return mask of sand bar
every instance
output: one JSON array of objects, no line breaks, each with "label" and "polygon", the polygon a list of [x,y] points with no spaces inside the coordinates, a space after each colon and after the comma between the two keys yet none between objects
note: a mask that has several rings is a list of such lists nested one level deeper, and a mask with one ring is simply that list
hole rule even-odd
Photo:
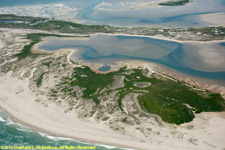
[{"label": "sand bar", "polygon": [[[76,112],[72,112],[64,113],[64,110],[58,107],[54,104],[48,105],[48,107],[44,107],[36,102],[35,103],[35,98],[32,94],[28,89],[27,81],[20,81],[12,79],[6,79],[3,84],[3,78],[0,83],[0,107],[8,114],[11,119],[22,124],[31,128],[51,135],[70,138],[80,141],[84,141],[84,142],[101,144],[108,145],[112,145],[117,147],[137,149],[152,149],[156,150],[175,149],[179,150],[181,147],[173,147],[160,145],[154,145],[150,143],[146,142],[142,142],[132,138],[128,136],[122,135],[112,130],[101,123],[97,123],[90,119],[89,121],[76,118]],[[14,93],[18,89],[14,85],[15,89],[10,86],[15,83],[20,84],[23,92],[18,94]]]}]

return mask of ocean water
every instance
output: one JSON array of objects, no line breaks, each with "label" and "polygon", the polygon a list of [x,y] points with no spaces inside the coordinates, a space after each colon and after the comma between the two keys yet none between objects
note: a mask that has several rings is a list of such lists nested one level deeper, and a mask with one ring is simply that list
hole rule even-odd
[{"label": "ocean water", "polygon": [[[127,60],[131,59],[148,61],[158,63],[163,65],[174,69],[183,73],[204,78],[214,79],[221,80],[225,80],[225,67],[223,61],[225,57],[219,54],[224,54],[224,43],[217,44],[221,46],[215,50],[217,51],[212,51],[212,53],[221,56],[221,63],[215,64],[217,65],[210,66],[210,61],[217,61],[219,57],[212,58],[209,62],[205,61],[205,59],[208,59],[208,55],[204,56],[200,55],[198,49],[194,50],[190,45],[186,46],[181,43],[163,40],[148,38],[149,37],[127,36],[103,35],[98,35],[90,38],[83,39],[59,38],[46,38],[45,42],[42,42],[39,46],[39,48],[44,50],[51,51],[56,51],[60,49],[67,48],[75,48],[79,50],[82,56],[78,56],[77,53],[73,56],[82,60],[87,61],[92,61],[92,63],[98,63],[104,60],[107,64],[123,60]],[[198,64],[198,68],[197,66],[192,64]]]},{"label": "ocean water", "polygon": [[[194,3],[179,7],[159,7],[155,8],[149,7],[140,7],[143,6],[151,6],[146,3],[157,1],[157,0],[84,0],[4,0],[0,0],[0,8],[5,9],[11,9],[14,14],[20,15],[19,11],[13,7],[18,6],[23,7],[21,10],[25,12],[25,14],[30,15],[36,14],[31,12],[27,12],[26,7],[31,6],[36,6],[46,4],[60,4],[74,8],[74,12],[77,12],[76,19],[85,24],[101,24],[108,25],[131,26],[152,26],[185,27],[195,27],[204,26],[207,24],[201,24],[197,18],[198,15],[215,13],[220,12],[225,12],[225,0],[195,0]],[[103,60],[107,61],[129,59],[143,60],[155,62],[175,69],[181,72],[206,78],[225,80],[225,72],[222,70],[217,72],[203,71],[196,69],[191,68],[188,63],[184,61],[187,57],[186,52],[188,51],[180,43],[156,40],[146,38],[118,36],[119,37],[99,37],[83,41],[75,40],[61,40],[51,39],[40,47],[49,50],[57,50],[61,48],[70,48],[72,47],[80,49],[82,53],[81,57],[85,60],[90,61],[98,61]],[[41,145],[48,146],[59,146],[63,145],[84,146],[93,146],[93,145],[64,138],[51,136],[46,134],[35,131],[27,127],[22,126],[13,122],[0,111],[0,146],[12,146],[16,145],[21,146]],[[106,150],[110,149],[117,150],[121,150],[121,149],[108,146],[100,146],[96,145],[96,150]],[[51,17],[56,17],[57,14],[48,10],[41,12],[43,18],[46,13],[51,15]],[[221,43],[221,46],[225,46],[225,43]],[[108,68],[103,68],[104,70]]]},{"label": "ocean water", "polygon": [[96,150],[125,150],[111,146],[103,146],[90,144],[82,142],[76,141],[66,138],[52,136],[39,132],[33,130],[29,128],[13,122],[0,110],[0,146],[34,146],[32,147],[41,146],[58,146],[56,147],[65,146],[76,146],[87,147],[91,146],[92,148],[94,145]]},{"label": "ocean water", "polygon": [[[46,4],[59,4],[62,6],[67,6],[74,10],[77,14],[73,18],[85,24],[102,24],[107,25],[130,26],[158,26],[165,27],[163,26],[172,27],[198,27],[208,25],[204,22],[201,22],[198,16],[201,14],[208,14],[221,12],[225,12],[225,0],[196,0],[192,3],[182,6],[173,6],[175,7],[167,6],[161,6],[153,5],[157,0],[117,0],[75,0],[53,0],[49,1],[43,0],[0,0],[0,7],[12,7],[10,8],[4,8],[8,11],[2,11],[5,12],[12,12],[19,15],[21,14],[21,10],[23,15],[36,15],[37,13],[32,12],[32,9],[27,10],[26,7],[29,6],[34,6]],[[60,16],[56,13],[43,7],[44,8],[39,11],[43,11],[37,16],[46,16],[46,13],[52,17],[60,18]],[[20,6],[24,8],[16,9],[12,6]],[[69,16],[61,16],[61,19],[65,19]],[[37,7],[34,8],[37,9]]]}]

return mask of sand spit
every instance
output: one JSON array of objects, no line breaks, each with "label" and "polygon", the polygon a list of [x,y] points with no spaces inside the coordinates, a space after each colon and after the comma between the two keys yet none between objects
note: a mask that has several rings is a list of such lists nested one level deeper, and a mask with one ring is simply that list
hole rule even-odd
[{"label": "sand spit", "polygon": [[200,18],[201,22],[206,22],[206,24],[211,24],[211,26],[225,26],[225,13],[223,12],[221,12],[219,13],[205,14],[199,15],[196,17]]},{"label": "sand spit", "polygon": [[[0,105],[3,110],[15,121],[30,127],[39,131],[42,131],[48,134],[57,136],[68,137],[76,140],[107,145],[113,145],[118,147],[140,149],[153,149],[158,150],[171,149],[175,149],[179,150],[181,148],[166,146],[160,145],[162,146],[152,144],[147,142],[143,142],[139,141],[127,136],[119,134],[104,125],[100,123],[96,123],[92,121],[87,121],[81,120],[76,117],[76,112],[71,112],[65,113],[63,109],[61,109],[53,104],[47,106],[49,107],[44,107],[36,102],[35,101],[35,97],[31,91],[29,91],[28,85],[28,81],[19,81],[15,79],[9,78],[1,78],[0,91]],[[14,94],[18,89],[19,85],[23,92],[19,94]],[[15,88],[10,87],[13,83]]]},{"label": "sand spit", "polygon": [[[58,61],[59,64],[63,60],[70,64],[67,69],[70,69],[76,65],[70,62],[70,56],[78,51],[71,49],[70,50],[58,51],[43,58],[41,57],[34,60],[27,58],[28,63],[23,67],[16,70],[12,69],[5,73],[3,73],[1,69],[0,78],[0,107],[15,121],[30,127],[38,131],[41,131],[51,135],[71,138],[80,141],[99,144],[112,145],[117,147],[148,150],[150,149],[157,150],[220,150],[225,148],[224,140],[225,142],[225,131],[223,128],[225,124],[224,112],[218,113],[203,113],[196,115],[196,118],[192,122],[183,124],[179,126],[171,124],[162,123],[161,125],[155,123],[153,118],[140,120],[140,125],[130,125],[117,122],[113,122],[115,127],[120,126],[124,127],[125,133],[119,130],[111,129],[103,120],[96,120],[95,116],[88,118],[79,118],[79,112],[75,109],[65,112],[67,106],[61,105],[57,105],[51,101],[47,105],[43,105],[37,102],[37,99],[41,94],[39,89],[46,91],[46,87],[54,85],[52,79],[56,70],[58,69],[58,73],[61,72],[66,71],[57,66],[51,68],[55,69],[52,74],[45,78],[46,83],[36,91],[32,91],[36,88],[35,76],[35,69],[37,70],[36,74],[41,73],[40,70],[47,71],[46,66],[37,66],[47,59]],[[145,68],[149,68],[150,72],[158,71],[158,65],[153,63],[141,61],[122,61],[116,67],[126,66],[129,68],[136,68],[140,67]],[[12,34],[18,38],[13,42],[23,47],[27,41],[19,41],[19,33],[23,34],[23,30],[9,30],[4,33],[6,39],[12,39]],[[133,108],[128,105],[135,100],[135,96],[131,95],[122,103],[127,104],[126,111]],[[13,49],[13,44],[11,49],[7,49],[7,52],[18,52],[19,49]],[[82,111],[86,111],[91,108],[85,106]],[[6,47],[4,41],[1,41],[3,47]],[[7,54],[3,56],[10,59]],[[6,50],[1,47],[1,51]],[[119,117],[122,113],[117,113]],[[47,95],[42,95],[43,97],[47,97]],[[110,116],[112,120],[114,116]],[[32,33],[28,31],[25,33]]]},{"label": "sand spit", "polygon": [[91,34],[91,36],[104,35],[119,36],[123,36],[138,37],[145,37],[155,39],[169,41],[181,43],[185,44],[186,43],[197,43],[204,44],[206,41],[209,45],[209,43],[218,43],[225,42],[225,40],[219,40],[205,41],[191,40],[185,41],[179,40],[172,38],[167,37],[160,35],[151,36],[145,35],[133,35],[121,33],[122,34],[115,33],[117,34],[105,33],[97,33],[95,34]]},{"label": "sand spit", "polygon": [[[39,131],[52,135],[57,136],[71,138],[80,141],[99,144],[110,145],[123,148],[141,149],[167,150],[193,150],[191,149],[200,150],[220,149],[225,147],[224,142],[224,136],[225,132],[224,128],[225,122],[224,112],[218,113],[203,113],[196,115],[196,118],[192,122],[184,124],[180,126],[172,125],[166,125],[162,127],[143,124],[144,129],[150,127],[160,135],[149,135],[155,137],[150,141],[144,141],[122,134],[119,132],[114,131],[105,125],[104,122],[97,122],[92,119],[82,119],[77,117],[76,111],[72,111],[65,113],[64,108],[57,106],[53,103],[50,104],[46,107],[34,101],[36,98],[34,93],[30,91],[28,80],[20,80],[10,77],[0,77],[0,107],[15,121]],[[170,136],[163,137],[164,132],[171,132]],[[138,133],[133,129],[131,128],[136,135],[138,138]],[[156,142],[160,139],[160,143]]]}]

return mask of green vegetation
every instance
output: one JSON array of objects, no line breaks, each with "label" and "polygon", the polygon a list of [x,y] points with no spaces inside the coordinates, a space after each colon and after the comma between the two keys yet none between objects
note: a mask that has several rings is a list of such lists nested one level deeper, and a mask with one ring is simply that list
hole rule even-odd
[{"label": "green vegetation", "polygon": [[[0,17],[0,27],[15,28],[28,29],[32,29],[48,31],[58,33],[56,32],[67,33],[82,33],[86,34],[93,33],[97,33],[101,32],[108,33],[110,32],[110,34],[112,30],[108,30],[108,28],[112,28],[111,27],[103,25],[89,25],[79,24],[71,22],[64,21],[60,20],[56,20],[47,18],[33,17],[22,16],[10,15],[1,14]],[[8,21],[20,21],[20,23],[6,22]]]},{"label": "green vegetation", "polygon": [[46,75],[46,72],[45,72],[41,74],[37,80],[36,85],[38,87],[40,87],[42,84],[42,80],[45,73]]},{"label": "green vegetation", "polygon": [[151,86],[144,88],[147,92],[145,92],[138,97],[140,104],[144,110],[150,113],[156,114],[160,116],[164,121],[170,123],[181,124],[187,122],[192,121],[194,117],[194,112],[199,113],[204,111],[208,112],[209,111],[224,111],[225,107],[224,99],[218,94],[196,90],[193,89],[185,85],[185,83],[173,81],[162,76],[157,74],[152,75],[153,78],[148,78],[142,75],[141,70],[135,70],[135,73],[130,76],[128,80],[133,80],[136,76],[140,76],[139,77],[138,81],[145,82],[151,82],[152,84]]},{"label": "green vegetation", "polygon": [[164,3],[160,3],[159,5],[168,6],[178,6],[185,5],[191,1],[192,0],[182,0],[178,1],[169,1]]},{"label": "green vegetation", "polygon": [[21,52],[15,55],[20,60],[27,57],[28,56],[37,56],[37,54],[32,54],[31,51],[32,46],[37,43],[40,42],[40,36],[39,36],[36,34],[28,34],[27,37],[27,39],[31,39],[31,42],[27,45],[25,45],[23,49],[22,48]]},{"label": "green vegetation", "polygon": [[[107,87],[107,90],[109,90],[109,87],[114,81],[114,78],[115,74],[120,72],[124,69],[123,68],[121,69],[117,72],[113,72],[106,74],[98,74],[92,71],[89,67],[86,66],[82,68],[78,67],[74,68],[74,71],[71,78],[64,78],[62,84],[61,82],[58,86],[64,88],[60,88],[61,91],[67,93],[71,94],[74,96],[76,96],[72,90],[72,89],[68,91],[68,86],[65,85],[69,85],[71,87],[78,86],[81,88],[85,88],[83,91],[83,96],[81,96],[85,99],[93,99],[93,101],[97,104],[99,104],[100,103],[99,96],[104,95],[102,94],[104,93],[100,94],[100,91]],[[109,94],[110,91],[108,91]]]},{"label": "green vegetation", "polygon": [[44,65],[48,67],[49,68],[51,63],[53,62],[52,61],[46,62],[42,63],[42,65]]},{"label": "green vegetation", "polygon": [[[135,93],[139,94],[138,99],[139,103],[144,111],[151,113],[159,115],[165,122],[179,124],[192,121],[195,116],[195,113],[215,111],[225,111],[225,105],[224,100],[220,94],[215,93],[211,93],[207,91],[195,90],[181,82],[177,81],[171,80],[157,73],[153,74],[151,78],[144,76],[141,69],[132,69],[133,73],[129,75],[125,74],[127,68],[122,68],[118,71],[105,74],[98,74],[94,72],[87,66],[81,68],[79,67],[74,68],[74,72],[70,78],[67,77],[63,78],[62,82],[57,85],[58,90],[66,94],[70,94],[76,97],[75,91],[73,90],[75,86],[79,86],[83,91],[82,97],[85,99],[92,99],[97,105],[101,102],[99,98],[100,96],[107,95],[113,91],[109,88],[115,80],[115,75],[123,75],[125,78],[123,82],[125,87],[114,89],[117,93],[118,99],[117,97],[118,107],[123,111],[122,101],[125,96],[130,93]],[[146,87],[137,87],[133,84],[137,82],[150,82],[152,86]]]},{"label": "green vegetation", "polygon": [[[191,36],[185,36],[186,34],[188,35],[192,34],[198,36],[197,40],[211,41],[212,40],[223,40],[225,36],[225,27],[213,27],[195,28],[191,28],[187,29],[183,28],[160,28],[138,27],[129,28],[123,27],[114,27],[103,25],[86,25],[69,22],[60,20],[48,19],[50,18],[31,17],[11,15],[0,14],[0,27],[7,28],[31,29],[35,29],[39,30],[48,31],[54,33],[77,33],[82,34],[105,33],[120,33],[140,35],[146,35],[150,36],[161,35],[168,37],[175,38],[181,40],[196,40],[195,37],[191,38],[189,37]],[[161,5],[176,5],[184,3],[188,1],[184,0],[182,1],[174,2],[170,1],[166,3],[161,3]],[[183,36],[179,38],[176,37],[177,34],[182,34]],[[19,23],[11,22],[12,21],[20,21]]]},{"label": "green vegetation", "polygon": [[214,40],[220,39],[222,39],[220,38],[225,36],[225,28],[221,26],[219,27],[212,27],[196,28],[190,28],[186,31],[189,31],[193,33],[193,34],[197,34],[199,33],[203,35],[208,35],[212,36]]},{"label": "green vegetation", "polygon": [[38,17],[24,16],[19,16],[11,14],[1,14],[0,17],[0,21],[13,21],[11,20],[16,21],[20,21],[32,23],[35,23],[39,21],[44,21],[49,19],[45,18]]},{"label": "green vegetation", "polygon": [[[218,94],[213,94],[196,91],[184,85],[184,83],[176,82],[171,80],[165,79],[163,80],[155,80],[156,82],[148,89],[148,93],[142,94],[144,95],[139,96],[139,101],[143,109],[144,109],[148,112],[159,115],[164,121],[171,123],[181,124],[187,122],[192,121],[194,117],[194,112],[196,113],[214,111],[223,111],[225,107],[224,106],[224,101],[222,97]],[[206,96],[200,96],[204,94]]]},{"label": "green vegetation", "polygon": [[62,67],[65,68],[66,66],[66,64],[62,64]]},{"label": "green vegetation", "polygon": [[[220,94],[205,91],[195,90],[181,82],[171,80],[159,74],[153,74],[151,78],[144,76],[141,69],[132,69],[133,73],[128,75],[124,72],[131,71],[124,67],[117,71],[106,74],[100,74],[93,72],[88,66],[76,67],[70,77],[64,77],[60,83],[56,85],[56,89],[53,89],[51,95],[53,99],[59,94],[61,93],[75,97],[79,96],[75,87],[79,87],[82,91],[82,98],[87,99],[92,99],[97,105],[101,103],[101,97],[104,96],[109,95],[113,90],[117,92],[115,98],[121,111],[123,111],[123,101],[125,96],[130,93],[134,93],[138,94],[138,101],[143,110],[150,113],[159,115],[165,122],[179,124],[192,121],[196,113],[214,111],[225,111],[225,105],[224,100]],[[51,20],[45,18],[22,17],[11,15],[0,15],[0,20],[16,20],[30,22],[28,23],[10,23],[0,22],[0,27],[17,28],[22,28],[46,30],[54,32],[75,33],[83,33],[108,32],[113,32],[120,30],[125,33],[135,30],[140,30],[139,34],[145,33],[145,28],[135,28],[131,29],[119,28],[114,28],[106,26],[90,25],[91,26],[72,23],[63,21]],[[211,35],[215,40],[218,36],[218,39],[224,38],[225,28],[223,27],[205,27],[207,28],[175,29],[164,29],[161,32],[157,29],[150,29],[148,34],[159,34],[159,32],[166,36],[169,36],[169,32],[190,32],[196,34],[196,33]],[[26,38],[32,41],[22,49],[21,52],[15,55],[19,60],[29,57],[35,57],[40,54],[34,54],[30,52],[33,45],[41,41],[42,37],[52,36],[59,37],[70,37],[72,36],[67,36],[52,34],[35,33],[31,34],[28,34]],[[111,85],[115,82],[115,76],[117,75],[124,76],[124,86],[116,89],[110,89]],[[139,82],[147,82],[151,83],[151,86],[145,87],[139,87],[133,85]],[[44,72],[39,77],[36,82],[37,87],[41,87],[43,78],[46,72]],[[41,63],[49,68],[52,61]],[[67,64],[62,64],[65,69]],[[75,64],[78,63],[70,61]]]},{"label": "green vegetation", "polygon": [[[153,85],[141,89],[146,91],[139,95],[138,99],[141,106],[144,110],[150,113],[159,115],[164,121],[170,123],[181,124],[187,122],[192,121],[194,117],[194,113],[199,113],[205,111],[205,112],[214,111],[221,111],[225,110],[225,104],[223,99],[220,94],[213,93],[196,90],[187,86],[183,83],[178,81],[176,82],[158,74],[153,74],[151,78],[143,76],[141,70],[135,68],[135,72],[130,75],[126,75],[127,80],[125,82],[125,91],[129,92],[133,92],[133,93],[139,89],[140,91],[140,88],[133,86],[134,81],[139,82],[149,82]],[[132,87],[133,91],[130,90]]]}]

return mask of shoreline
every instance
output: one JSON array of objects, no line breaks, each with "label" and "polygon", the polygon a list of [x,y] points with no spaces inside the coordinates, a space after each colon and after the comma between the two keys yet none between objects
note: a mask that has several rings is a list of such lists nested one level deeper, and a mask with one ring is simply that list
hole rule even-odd
[{"label": "shoreline", "polygon": [[208,90],[212,92],[219,93],[222,95],[225,100],[225,87],[223,83],[225,83],[225,81],[224,81],[213,79],[204,78],[183,73],[176,70],[163,65],[152,62],[140,61],[141,60],[131,61],[127,60],[129,61],[124,61],[119,63],[120,67],[124,66],[122,65],[124,64],[128,65],[129,64],[133,66],[143,66],[151,68],[154,71],[152,72],[163,74],[169,77],[189,85],[198,87],[197,88],[197,89],[204,90]]},{"label": "shoreline", "polygon": [[[57,137],[66,138],[79,142],[83,142],[92,145],[107,146],[125,149],[129,149],[133,150],[138,149],[143,150],[147,150],[150,148],[156,150],[179,150],[181,147],[172,147],[165,145],[154,145],[150,143],[145,142],[136,140],[130,137],[123,135],[118,135],[114,130],[113,133],[115,137],[115,135],[123,139],[109,138],[109,136],[105,135],[105,137],[96,136],[96,137],[91,136],[91,134],[87,132],[83,132],[81,135],[79,132],[79,135],[70,128],[63,128],[59,126],[53,126],[46,123],[42,124],[40,120],[37,120],[44,116],[40,116],[39,118],[31,118],[25,114],[24,114],[19,110],[14,108],[5,102],[4,100],[0,99],[0,108],[3,113],[10,118],[13,122],[18,123],[32,129],[37,132],[41,132],[48,135]],[[190,150],[192,149],[182,147],[182,148],[184,150]],[[82,134],[87,135],[84,137],[82,137]],[[97,136],[98,132],[99,131],[95,131]],[[121,140],[123,140],[123,144],[122,145]],[[101,123],[97,125],[101,126]],[[69,121],[73,121],[75,120],[71,120]],[[47,111],[47,108],[43,108],[46,109]]]},{"label": "shoreline", "polygon": [[96,34],[91,34],[91,38],[92,36],[101,35],[106,35],[123,36],[138,37],[143,37],[155,39],[167,41],[169,41],[181,43],[198,43],[202,44],[207,43],[218,43],[225,42],[225,39],[221,40],[204,41],[196,41],[192,40],[188,41],[183,41],[170,38],[166,37],[162,37],[155,35],[156,36],[141,35],[137,35],[125,34],[121,33],[123,34],[115,33],[117,34],[109,33],[94,33]]},{"label": "shoreline", "polygon": [[[217,40],[205,41],[198,41],[194,40],[184,41],[171,38],[163,36],[157,35],[153,36],[145,35],[135,35],[124,33],[92,33],[94,34],[90,34],[89,33],[90,37],[82,37],[82,35],[70,34],[66,34],[65,35],[76,36],[81,36],[79,37],[55,37],[58,38],[83,38],[81,39],[85,40],[91,37],[99,35],[103,35],[116,36],[121,36],[138,37],[144,37],[154,39],[168,41],[176,42],[185,44],[188,43],[197,43],[201,44],[208,43],[220,43],[225,42],[225,39],[221,40]],[[46,37],[44,37],[41,42],[44,42]],[[65,34],[59,34],[59,35],[63,35]],[[88,35],[83,35],[86,36]],[[53,35],[52,37],[54,37]]]},{"label": "shoreline", "polygon": [[[119,148],[138,149],[147,150],[151,148],[155,150],[166,150],[164,149],[173,150],[178,150],[181,148],[176,146],[174,148],[170,145],[157,145],[156,143],[152,144],[151,142],[144,142],[127,135],[123,135],[123,134],[111,129],[102,122],[96,122],[95,118],[82,119],[78,118],[76,110],[65,113],[65,108],[57,106],[53,103],[49,103],[47,108],[42,105],[42,104],[35,102],[36,97],[33,94],[29,89],[27,80],[19,80],[15,78],[9,77],[0,77],[0,108],[5,112],[7,116],[14,121],[26,126],[30,127],[32,129],[46,133],[50,135],[69,138],[73,139],[77,141],[89,143],[95,143],[99,145],[107,145],[114,146]],[[19,86],[21,92],[17,93]],[[14,85],[13,87],[10,85]]]},{"label": "shoreline", "polygon": [[[212,92],[220,93],[223,97],[225,100],[225,86],[223,86],[224,80],[210,79],[196,76],[184,73],[164,65],[157,63],[149,61],[141,60],[120,60],[118,61],[113,65],[108,64],[111,66],[110,70],[106,71],[100,71],[97,69],[103,65],[101,62],[97,63],[95,63],[83,60],[79,58],[77,59],[79,64],[80,65],[84,65],[89,66],[91,70],[97,73],[102,74],[106,74],[115,71],[119,70],[121,67],[128,66],[130,65],[134,67],[143,66],[147,67],[154,68],[153,71],[165,74],[180,81],[193,86],[198,86],[196,87],[202,90],[208,90]],[[64,48],[57,50],[62,52],[65,51],[70,51],[68,56],[68,60],[70,59],[72,55],[79,52],[80,51],[75,48]],[[32,47],[32,52],[41,52],[45,53],[45,50],[41,49],[38,49],[38,43]],[[55,51],[51,52],[48,53],[52,53],[57,52]],[[213,87],[216,86],[218,87]]]},{"label": "shoreline", "polygon": [[[92,145],[94,145],[93,143],[95,143],[95,145],[100,145],[110,146],[113,145],[118,148],[122,148],[126,149],[135,148],[135,149],[139,147],[126,147],[125,144],[120,144],[112,142],[101,142],[97,140],[92,140],[88,138],[89,139],[70,135],[66,135],[66,133],[63,134],[63,132],[59,133],[54,133],[54,131],[50,131],[46,129],[44,129],[40,127],[38,127],[31,123],[29,123],[26,121],[17,116],[20,116],[20,112],[19,111],[14,109],[8,105],[1,99],[0,100],[0,110],[9,118],[14,122],[20,124],[29,128],[37,132],[41,132],[48,135],[57,137],[68,138],[68,140],[73,140],[79,142],[83,142]],[[6,108],[3,108],[4,107]]]},{"label": "shoreline", "polygon": [[[92,144],[110,146],[114,146],[118,148],[147,150],[151,149],[158,150],[194,150],[187,145],[179,146],[164,145],[155,143],[148,142],[144,142],[140,140],[135,139],[126,135],[122,135],[115,131],[107,127],[101,122],[97,122],[93,123],[91,117],[87,120],[81,120],[75,117],[76,113],[73,111],[68,113],[64,113],[62,107],[58,107],[54,104],[50,104],[47,108],[34,101],[35,97],[26,89],[29,89],[25,82],[17,80],[16,81],[21,82],[15,86],[22,84],[26,88],[23,93],[17,94],[13,93],[14,87],[12,88],[10,83],[15,83],[14,79],[8,78],[9,82],[3,78],[0,78],[0,108],[4,114],[6,114],[11,120],[20,124],[28,127],[38,132],[42,132],[48,135],[53,136],[59,137],[66,138],[80,142],[84,142],[88,144]],[[199,126],[199,122],[204,124],[204,119],[208,122],[215,118],[223,118],[225,122],[225,112],[204,112],[196,115],[195,119],[191,122],[180,125],[182,126],[177,126],[178,130],[184,129],[182,128],[190,124],[194,124],[198,128],[202,126]],[[169,130],[174,126],[167,125],[166,129]],[[212,118],[205,119],[205,116],[209,116]],[[129,67],[135,67],[131,63]],[[213,127],[209,126],[210,130]],[[153,68],[155,66],[153,63]]]},{"label": "shoreline", "polygon": [[[162,135],[150,134],[153,138],[144,142],[138,136],[134,138],[127,134],[123,135],[121,132],[113,130],[106,125],[103,121],[96,121],[92,117],[83,119],[77,118],[77,111],[73,110],[65,113],[66,106],[58,107],[55,103],[49,102],[47,108],[41,104],[34,101],[36,100],[35,93],[30,90],[27,78],[23,79],[14,78],[9,74],[0,75],[0,106],[5,113],[14,121],[38,131],[54,136],[70,138],[80,142],[95,143],[106,145],[112,145],[116,147],[149,150],[149,149],[158,150],[184,150],[203,149],[208,146],[202,144],[201,142],[207,141],[216,145],[218,149],[225,146],[223,141],[225,136],[217,136],[216,133],[224,134],[225,130],[221,126],[225,125],[225,119],[220,120],[217,118],[217,113],[213,112],[203,113],[199,114],[192,122],[186,123],[178,126],[166,124],[164,128],[143,124],[143,128],[151,127],[155,131],[160,131]],[[127,61],[120,61],[117,66],[129,64],[129,67],[133,67],[144,66],[154,70],[160,67],[157,63],[135,60],[129,60]],[[184,133],[184,139],[174,138],[174,135],[170,134],[173,128],[180,130],[180,133]],[[194,137],[199,138],[199,146],[194,147],[188,139]],[[187,125],[193,125],[198,129],[191,131],[185,129]],[[67,56],[67,60],[75,51],[71,50]],[[206,133],[202,128],[204,125],[208,129]],[[129,130],[130,132],[135,133],[136,129],[134,128]],[[164,71],[170,70],[173,74],[177,74],[168,68]],[[162,134],[168,132],[168,138]],[[202,115],[203,118],[208,115],[208,119],[201,119]],[[224,115],[224,112],[218,114]],[[182,73],[177,75],[181,76]],[[199,123],[200,120],[202,124]],[[206,124],[210,122],[211,124]]]},{"label": "shoreline", "polygon": [[[12,78],[0,78],[0,108],[2,112],[12,120],[12,121],[33,129],[35,131],[43,133],[48,135],[62,138],[66,138],[80,142],[84,142],[91,145],[93,144],[101,146],[101,145],[126,149],[149,150],[149,149],[160,150],[194,150],[186,143],[183,145],[172,145],[164,143],[162,144],[150,141],[143,142],[142,140],[139,140],[129,136],[121,134],[116,131],[109,128],[110,127],[105,126],[103,122],[94,122],[92,118],[82,120],[76,117],[76,111],[65,113],[62,107],[57,107],[54,103],[50,103],[48,107],[44,107],[44,106],[34,101],[35,97],[32,95],[31,91],[28,91],[27,82],[22,81]],[[173,125],[166,125],[163,130],[170,130],[175,127],[178,130],[182,130],[182,132],[185,132],[184,128],[189,125],[194,125],[197,129],[206,123],[210,122],[214,119],[220,118],[224,119],[225,124],[225,112],[202,112],[204,113],[196,114],[195,118],[192,122],[186,123],[179,126]],[[20,86],[22,84],[26,89],[21,93],[15,94],[14,91],[16,88],[10,86],[10,83],[15,83],[16,80],[16,86]],[[206,128],[213,129],[218,129],[214,125],[210,125]],[[198,136],[194,134],[197,131],[193,131],[191,135],[187,136]],[[177,139],[172,140],[171,138],[170,142],[180,142],[176,140]],[[205,116],[210,116],[210,118],[205,119]],[[219,122],[215,122],[216,126]],[[200,150],[198,146],[196,149]],[[131,66],[136,67],[131,64]],[[221,124],[219,127],[221,128]]]},{"label": "shoreline", "polygon": [[2,108],[2,101],[0,98],[0,111],[11,120],[12,120],[12,122],[23,126],[32,130],[36,132],[46,134],[48,136],[52,136],[57,138],[61,138],[66,140],[73,141],[77,142],[91,145],[102,146],[107,148],[108,147],[119,148],[130,150],[134,150],[136,149],[131,149],[127,147],[127,148],[125,147],[121,147],[124,145],[119,145],[119,144],[114,146],[108,145],[105,143],[100,143],[100,144],[92,142],[92,141],[89,142],[84,140],[72,137],[56,134],[52,132],[50,132],[47,130],[42,129],[32,126],[34,125],[29,124],[17,119],[16,117],[9,113],[6,109]]},{"label": "shoreline", "polygon": [[[53,136],[70,138],[73,140],[80,142],[84,142],[89,144],[96,143],[96,145],[111,145],[119,148],[147,150],[151,149],[158,150],[194,150],[185,144],[183,145],[179,145],[161,144],[154,142],[150,141],[146,142],[133,138],[127,135],[123,135],[114,130],[110,129],[109,127],[105,126],[103,122],[93,122],[93,118],[90,118],[82,120],[76,117],[76,110],[71,112],[65,113],[62,107],[58,107],[53,103],[46,107],[34,101],[35,98],[31,92],[28,87],[28,83],[14,78],[0,77],[0,106],[5,113],[14,121],[26,126],[30,127],[30,128]],[[127,62],[121,62],[121,65],[130,64],[128,67],[136,67],[143,64],[151,68],[158,67],[151,62],[152,66],[149,66],[149,64],[141,62],[137,63],[133,62],[134,64]],[[22,85],[24,89],[22,93],[15,94],[16,87]],[[197,123],[192,122],[176,127],[179,129],[188,124],[193,124],[200,125]],[[166,125],[165,129],[169,130],[175,126],[172,125]],[[12,83],[16,83],[15,87],[11,87]],[[206,114],[217,114],[214,112],[212,113],[204,113]],[[177,140],[172,140],[173,142],[177,142]],[[220,113],[224,115],[224,112]],[[203,116],[200,113],[199,116]],[[215,118],[215,115],[211,116]],[[123,143],[120,142],[123,141]]]}]

